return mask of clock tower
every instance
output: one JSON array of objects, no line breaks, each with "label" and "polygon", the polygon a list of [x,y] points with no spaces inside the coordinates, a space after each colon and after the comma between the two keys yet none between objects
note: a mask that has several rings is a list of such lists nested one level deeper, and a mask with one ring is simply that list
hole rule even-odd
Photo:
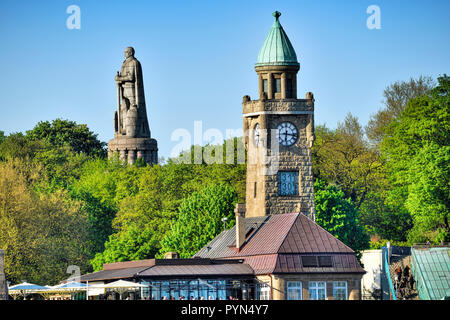
[{"label": "clock tower", "polygon": [[247,167],[245,217],[251,217],[300,212],[315,220],[315,213],[311,149],[314,139],[314,95],[310,92],[306,93],[305,99],[297,99],[297,74],[300,68],[294,49],[279,21],[280,14],[277,10],[273,14],[275,20],[260,50],[255,68],[259,83],[259,100],[251,100],[249,96],[244,96],[243,103],[243,116],[244,140],[247,153]]}]

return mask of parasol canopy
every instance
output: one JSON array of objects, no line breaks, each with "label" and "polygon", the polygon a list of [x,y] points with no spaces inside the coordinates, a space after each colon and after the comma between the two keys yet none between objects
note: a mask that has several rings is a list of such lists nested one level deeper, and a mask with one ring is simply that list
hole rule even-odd
[{"label": "parasol canopy", "polygon": [[46,290],[49,288],[35,284],[24,282],[10,287],[8,289],[10,292],[14,290],[33,290],[31,291],[40,290]]}]

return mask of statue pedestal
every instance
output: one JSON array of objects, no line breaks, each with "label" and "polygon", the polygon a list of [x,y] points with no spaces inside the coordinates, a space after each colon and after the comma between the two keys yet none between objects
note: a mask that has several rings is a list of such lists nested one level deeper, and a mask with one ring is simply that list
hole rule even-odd
[{"label": "statue pedestal", "polygon": [[147,164],[153,165],[158,163],[158,155],[157,140],[150,138],[131,138],[127,136],[123,135],[119,135],[110,140],[108,144],[108,157],[110,158],[115,156],[115,154],[119,154],[121,160],[126,161],[130,164],[134,164],[136,160],[140,157],[144,159]]}]

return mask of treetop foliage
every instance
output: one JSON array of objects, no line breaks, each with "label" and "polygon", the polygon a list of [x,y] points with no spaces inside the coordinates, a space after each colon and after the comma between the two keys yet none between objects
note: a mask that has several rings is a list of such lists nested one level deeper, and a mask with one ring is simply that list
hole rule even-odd
[{"label": "treetop foliage", "polygon": [[[161,257],[168,251],[178,251],[182,257],[190,257],[223,230],[222,218],[227,217],[226,229],[234,224],[234,204],[245,201],[246,165],[237,162],[237,148],[243,144],[238,137],[225,142],[223,146],[194,146],[179,157],[194,160],[195,152],[208,153],[214,158],[219,149],[223,151],[223,159],[234,158],[234,163],[222,164],[202,161],[198,164],[180,163],[173,158],[160,165],[149,166],[139,162],[131,166],[116,159],[106,159],[105,145],[87,127],[68,120],[42,121],[25,133],[0,134],[0,247],[6,249],[5,270],[9,281],[26,280],[43,285],[55,284],[69,276],[65,272],[68,265],[78,265],[83,273],[102,269],[103,263]],[[357,252],[369,247],[369,235],[376,239],[371,246],[376,247],[388,240],[401,243],[449,241],[449,128],[449,78],[445,75],[437,79],[437,85],[428,76],[392,84],[386,88],[384,106],[365,127],[351,113],[334,129],[319,124],[315,130],[316,139],[312,151],[317,223],[330,232]],[[224,147],[227,143],[235,147],[232,154]]]}]

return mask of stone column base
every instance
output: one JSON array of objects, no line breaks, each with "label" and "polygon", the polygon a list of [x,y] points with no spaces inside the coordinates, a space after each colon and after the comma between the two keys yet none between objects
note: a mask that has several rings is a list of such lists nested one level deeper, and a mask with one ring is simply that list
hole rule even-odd
[{"label": "stone column base", "polygon": [[127,162],[131,165],[135,163],[138,158],[143,158],[147,164],[153,165],[158,163],[158,155],[157,140],[150,138],[132,138],[125,136],[118,136],[108,142],[108,158],[112,158],[119,154],[121,160]]}]

